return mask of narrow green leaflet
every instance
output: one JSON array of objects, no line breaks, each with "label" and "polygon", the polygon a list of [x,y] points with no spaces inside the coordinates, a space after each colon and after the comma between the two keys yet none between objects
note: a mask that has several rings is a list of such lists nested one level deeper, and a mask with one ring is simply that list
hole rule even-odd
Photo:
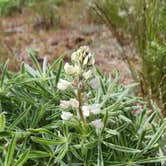
[{"label": "narrow green leaflet", "polygon": [[127,153],[140,153],[141,151],[137,149],[130,148],[122,146],[117,145],[110,143],[106,142],[102,142],[105,143],[103,144],[110,148],[115,150],[120,151]]},{"label": "narrow green leaflet", "polygon": [[15,166],[23,166],[23,165],[28,159],[28,155],[29,157],[30,150],[26,150],[23,154],[21,154],[19,158],[14,165]]},{"label": "narrow green leaflet", "polygon": [[135,164],[139,164],[152,163],[156,163],[164,161],[166,161],[166,156],[160,156],[162,157],[151,158],[138,161],[134,162]]},{"label": "narrow green leaflet", "polygon": [[37,151],[30,151],[29,155],[28,156],[29,159],[33,159],[40,158],[49,157],[50,155],[48,152],[36,150]]},{"label": "narrow green leaflet", "polygon": [[5,113],[3,111],[0,115],[0,131],[4,131],[5,127],[5,121],[6,123],[5,117]]},{"label": "narrow green leaflet", "polygon": [[64,56],[65,55],[60,55],[62,56],[58,56],[60,57],[56,59],[49,67],[47,71],[46,76],[49,76],[50,72],[53,71],[54,67],[60,62],[61,62]]},{"label": "narrow green leaflet", "polygon": [[104,166],[103,154],[102,151],[101,144],[99,142],[98,147],[98,155],[97,162],[97,166]]},{"label": "narrow green leaflet", "polygon": [[13,159],[14,152],[15,150],[16,142],[17,138],[16,135],[14,135],[9,145],[6,158],[5,162],[5,166],[11,166]]},{"label": "narrow green leaflet", "polygon": [[37,51],[33,49],[28,49],[27,51],[29,56],[30,56],[33,63],[36,68],[40,74],[41,76],[42,74],[42,70],[39,63],[37,59]]},{"label": "narrow green leaflet", "polygon": [[42,106],[40,110],[37,114],[37,115],[34,120],[32,127],[35,128],[43,117],[45,113],[47,106],[47,104],[46,104]]},{"label": "narrow green leaflet", "polygon": [[4,82],[7,70],[8,62],[10,61],[7,60],[3,67],[2,72],[0,83],[0,87],[2,87]]},{"label": "narrow green leaflet", "polygon": [[56,83],[58,83],[58,81],[59,81],[62,68],[62,64],[63,64],[61,60],[60,62],[58,71],[56,75]]},{"label": "narrow green leaflet", "polygon": [[26,130],[33,133],[44,133],[53,137],[56,137],[57,139],[57,135],[56,135],[50,131],[44,128],[32,129],[31,128]]},{"label": "narrow green leaflet", "polygon": [[54,140],[46,139],[38,137],[36,137],[32,136],[31,138],[34,142],[43,144],[56,145],[64,144],[66,141],[62,139]]},{"label": "narrow green leaflet", "polygon": [[26,109],[25,110],[25,111],[20,114],[14,121],[10,124],[9,129],[10,130],[13,128],[22,121],[29,111],[31,107],[30,107]]},{"label": "narrow green leaflet", "polygon": [[163,133],[166,127],[166,121],[159,127],[161,128],[158,128],[157,132],[155,134],[151,139],[146,148],[147,149],[154,145],[156,143]]}]

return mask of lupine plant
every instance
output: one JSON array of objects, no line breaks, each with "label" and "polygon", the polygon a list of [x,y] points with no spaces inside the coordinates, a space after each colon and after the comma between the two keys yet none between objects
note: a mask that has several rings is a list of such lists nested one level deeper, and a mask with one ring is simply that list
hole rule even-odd
[{"label": "lupine plant", "polygon": [[137,84],[125,86],[120,84],[119,72],[113,76],[107,75],[103,75],[95,66],[95,60],[94,55],[87,46],[83,46],[71,55],[71,63],[66,63],[63,66],[63,61],[61,57],[50,66],[45,58],[41,66],[37,61],[34,50],[28,50],[29,54],[33,62],[34,67],[24,63],[20,66],[20,71],[13,73],[7,70],[7,64],[2,66],[2,73],[0,79],[0,166],[16,166],[27,165],[55,166],[53,165],[65,166],[69,165],[76,166],[108,166],[112,165],[121,166],[137,166],[145,165],[150,166],[154,165],[159,166],[164,166],[166,159],[165,153],[166,139],[165,131],[166,127],[166,121],[157,109],[150,114],[144,102],[138,97],[134,97],[134,90]]}]

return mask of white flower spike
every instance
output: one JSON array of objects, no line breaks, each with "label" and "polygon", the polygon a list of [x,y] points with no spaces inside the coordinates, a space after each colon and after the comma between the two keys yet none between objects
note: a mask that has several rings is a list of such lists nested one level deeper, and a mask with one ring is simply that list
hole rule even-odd
[{"label": "white flower spike", "polygon": [[69,112],[62,112],[61,116],[62,120],[70,120],[73,116],[73,114]]},{"label": "white flower spike", "polygon": [[71,59],[72,61],[78,63],[76,64],[80,64],[84,66],[90,66],[94,65],[95,61],[94,56],[91,52],[88,46],[83,46],[81,47],[71,55]]},{"label": "white flower spike", "polygon": [[60,79],[57,85],[57,87],[58,89],[63,91],[67,89],[71,84],[70,82],[62,79]]}]

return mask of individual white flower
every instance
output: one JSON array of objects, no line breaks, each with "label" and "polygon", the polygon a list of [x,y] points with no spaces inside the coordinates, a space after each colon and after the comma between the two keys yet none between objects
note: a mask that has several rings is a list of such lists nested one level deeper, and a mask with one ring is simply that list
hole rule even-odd
[{"label": "individual white flower", "polygon": [[72,84],[70,82],[62,79],[60,79],[57,85],[57,88],[61,90],[65,90]]},{"label": "individual white flower", "polygon": [[90,106],[90,112],[94,114],[99,114],[101,111],[101,105],[99,104],[94,104]]},{"label": "individual white flower", "polygon": [[84,78],[87,79],[91,77],[92,76],[92,72],[93,71],[89,70],[88,71],[83,73]]},{"label": "individual white flower", "polygon": [[70,120],[73,116],[73,114],[69,112],[62,112],[61,117],[63,120]]},{"label": "individual white flower", "polygon": [[61,100],[60,103],[60,107],[64,109],[68,108],[70,106],[70,102],[65,100]]},{"label": "individual white flower", "polygon": [[79,103],[78,100],[74,99],[70,99],[69,101],[71,106],[74,108],[78,108],[79,107]]},{"label": "individual white flower", "polygon": [[101,119],[97,119],[91,122],[91,124],[97,128],[99,129],[103,127],[103,123]]},{"label": "individual white flower", "polygon": [[90,110],[89,106],[82,106],[83,115],[86,117],[88,117],[90,114]]},{"label": "individual white flower", "polygon": [[71,65],[68,64],[70,63],[66,63],[64,66],[64,69],[67,74],[71,75],[75,73],[76,71],[75,67]]}]

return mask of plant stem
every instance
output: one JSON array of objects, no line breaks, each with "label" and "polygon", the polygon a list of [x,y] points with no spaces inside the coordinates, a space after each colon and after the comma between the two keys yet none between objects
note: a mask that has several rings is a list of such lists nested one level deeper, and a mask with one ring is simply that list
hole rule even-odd
[{"label": "plant stem", "polygon": [[83,114],[82,110],[81,106],[82,108],[82,98],[83,88],[82,77],[80,74],[78,83],[78,87],[77,91],[78,89],[77,93],[77,97],[79,104],[78,110],[80,118],[82,121],[85,127],[87,125],[86,122],[85,118]]}]

